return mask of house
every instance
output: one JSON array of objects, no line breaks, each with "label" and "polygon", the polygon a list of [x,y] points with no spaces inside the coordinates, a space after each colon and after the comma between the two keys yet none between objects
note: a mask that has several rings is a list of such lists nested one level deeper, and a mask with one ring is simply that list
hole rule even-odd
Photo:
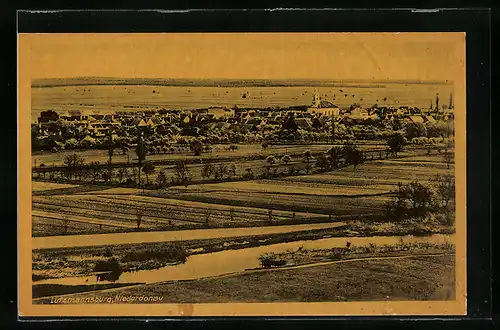
[{"label": "house", "polygon": [[299,129],[305,130],[309,130],[312,128],[312,124],[310,120],[307,118],[296,118],[293,116],[289,116],[288,119],[283,122],[282,127],[283,129],[294,130],[301,130]]},{"label": "house", "polygon": [[318,93],[315,93],[313,99],[312,105],[307,109],[307,113],[314,114],[318,114],[325,115],[331,117],[335,117],[339,116],[340,112],[340,108],[336,105],[335,105],[330,102],[323,100],[321,100],[321,98]]},{"label": "house", "polygon": [[241,130],[240,129],[241,133],[246,134],[248,132],[256,133],[257,132],[260,130],[258,126],[257,125],[249,124],[244,124]]},{"label": "house", "polygon": [[85,121],[89,119],[89,115],[90,115],[87,111],[83,110],[68,110],[68,111],[60,116],[62,118],[66,120],[67,121]]},{"label": "house", "polygon": [[428,122],[435,123],[436,121],[434,117],[430,115],[424,115],[426,116],[422,116],[424,120],[424,122]]},{"label": "house", "polygon": [[266,121],[260,118],[254,117],[255,118],[250,118],[245,120],[244,124],[246,125],[250,125],[259,126],[265,125]]},{"label": "house", "polygon": [[142,127],[147,126],[147,125],[146,121],[142,118],[140,117],[136,117],[130,124],[130,126],[135,126]]},{"label": "house", "polygon": [[406,123],[407,122],[418,123],[424,123],[424,118],[421,116],[409,116],[405,118]]},{"label": "house", "polygon": [[211,118],[216,119],[226,118],[233,117],[235,114],[235,110],[221,107],[213,107],[215,108],[210,108],[207,110],[207,114],[211,116]]},{"label": "house", "polygon": [[367,110],[359,107],[358,107],[354,109],[353,109],[349,115],[347,116],[353,119],[362,120],[364,120],[370,118],[370,115],[369,115]]}]

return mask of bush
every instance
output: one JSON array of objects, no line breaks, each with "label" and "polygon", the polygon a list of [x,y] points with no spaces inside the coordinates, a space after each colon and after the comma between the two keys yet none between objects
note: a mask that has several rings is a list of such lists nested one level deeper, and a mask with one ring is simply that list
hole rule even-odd
[{"label": "bush", "polygon": [[259,260],[262,267],[267,268],[278,266],[283,266],[286,264],[286,260],[281,258],[278,254],[272,253],[265,253],[259,257]]},{"label": "bush", "polygon": [[171,244],[159,249],[152,250],[134,251],[130,252],[123,256],[121,260],[124,262],[134,261],[138,262],[143,261],[156,260],[178,262],[186,262],[188,255],[187,251],[180,245],[176,244]]},{"label": "bush", "polygon": [[114,282],[119,278],[122,272],[121,266],[117,260],[113,258],[106,260],[99,260],[96,264],[94,268],[94,272],[108,272],[97,276],[99,281],[105,280]]}]

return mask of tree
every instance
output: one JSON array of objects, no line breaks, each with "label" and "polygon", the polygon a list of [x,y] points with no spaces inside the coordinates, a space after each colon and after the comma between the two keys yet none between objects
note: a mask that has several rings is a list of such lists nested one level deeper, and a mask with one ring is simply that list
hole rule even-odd
[{"label": "tree", "polygon": [[441,204],[447,207],[450,201],[455,198],[455,180],[454,176],[449,174],[443,175],[437,175],[431,180],[434,184],[439,198],[440,198]]},{"label": "tree", "polygon": [[94,182],[98,181],[97,180],[101,175],[102,170],[100,166],[100,162],[98,161],[91,161],[89,165],[89,172],[92,178],[92,181]]},{"label": "tree", "polygon": [[405,124],[405,131],[407,140],[411,140],[414,138],[423,137],[427,136],[427,127],[422,123],[415,123],[411,122]]},{"label": "tree", "polygon": [[108,150],[108,155],[110,164],[112,162],[112,158],[114,154],[114,145],[112,135],[113,134],[109,133],[107,144]]},{"label": "tree", "polygon": [[453,152],[448,151],[444,153],[443,158],[445,163],[447,164],[447,168],[450,169],[450,165],[453,164],[454,160],[454,156]]},{"label": "tree", "polygon": [[329,159],[331,164],[332,169],[336,169],[338,164],[338,159],[341,157],[342,153],[342,149],[339,147],[332,147],[328,149],[327,154],[329,155]]},{"label": "tree", "polygon": [[242,176],[245,178],[249,179],[253,179],[254,176],[252,168],[245,168],[246,173]]},{"label": "tree", "polygon": [[201,173],[202,178],[203,178],[207,179],[211,177],[214,171],[214,166],[210,163],[205,163],[202,168]]},{"label": "tree", "polygon": [[150,162],[146,162],[143,167],[142,169],[143,171],[146,175],[147,185],[149,185],[149,175],[155,172],[155,166]]},{"label": "tree", "polygon": [[349,142],[346,142],[342,148],[339,153],[342,154],[345,158],[345,163],[351,165],[355,168],[361,164],[364,160],[364,158],[362,152],[353,144]]},{"label": "tree", "polygon": [[399,131],[388,136],[386,142],[388,146],[391,153],[397,157],[397,153],[403,151],[405,146],[407,142],[406,138]]},{"label": "tree", "polygon": [[188,185],[186,184],[190,181],[189,170],[184,160],[180,160],[175,163],[174,169],[174,173],[176,177],[177,182],[183,184]]},{"label": "tree", "polygon": [[59,116],[56,111],[50,110],[46,110],[48,111],[43,111],[40,113],[40,117],[38,119],[39,122],[55,122],[59,120]]},{"label": "tree", "polygon": [[113,170],[112,164],[108,159],[107,163],[106,161],[107,169],[103,170],[101,176],[104,181],[108,182],[112,180],[113,178],[114,171]]},{"label": "tree", "polygon": [[146,158],[146,147],[142,139],[142,132],[138,132],[137,142],[137,146],[135,151],[138,159],[138,182],[140,185],[141,177],[141,170],[143,163],[143,162]]},{"label": "tree", "polygon": [[292,160],[291,156],[287,154],[285,154],[281,159],[282,162],[286,164],[290,163]]},{"label": "tree", "polygon": [[276,157],[272,155],[271,155],[266,158],[266,162],[272,167],[277,161]]},{"label": "tree", "polygon": [[272,224],[273,222],[273,212],[270,208],[270,210],[268,210],[268,218],[269,224]]},{"label": "tree", "polygon": [[310,150],[305,150],[307,151],[304,151],[303,155],[302,155],[306,163],[309,163],[310,159],[311,161],[312,155],[312,154]]},{"label": "tree", "polygon": [[325,171],[329,168],[330,164],[328,159],[326,155],[323,154],[318,157],[316,162],[316,166],[322,170]]},{"label": "tree", "polygon": [[69,220],[67,215],[63,215],[63,220],[64,232],[66,233],[68,232]]},{"label": "tree", "polygon": [[227,172],[229,176],[229,177],[234,176],[236,176],[236,171],[237,167],[235,163],[234,162],[230,162],[232,163],[229,163],[228,167]]},{"label": "tree", "polygon": [[394,216],[398,221],[409,215],[419,217],[423,216],[433,208],[433,199],[434,195],[429,186],[422,184],[415,180],[408,184],[404,184],[398,183],[398,187],[397,190],[393,191],[393,199],[389,202],[387,206],[391,216]]},{"label": "tree", "polygon": [[78,148],[79,144],[79,143],[75,138],[71,138],[67,140],[66,141],[65,145],[66,149],[74,149]]},{"label": "tree", "polygon": [[126,168],[120,167],[117,172],[117,176],[118,176],[119,183],[122,183],[123,179],[125,178],[127,173]]},{"label": "tree", "polygon": [[127,171],[127,184],[137,184],[138,173],[138,169],[134,167],[130,169],[132,170]]},{"label": "tree", "polygon": [[210,208],[206,208],[204,214],[205,212],[205,226],[207,226],[207,228],[210,224],[210,217],[212,213],[212,209]]},{"label": "tree", "polygon": [[199,156],[203,150],[203,144],[200,140],[196,139],[193,139],[190,143],[190,147],[191,151],[193,151],[195,156]]},{"label": "tree", "polygon": [[346,155],[346,159],[349,164],[353,165],[353,166],[355,169],[361,164],[364,162],[364,157],[361,151],[356,148],[355,149],[351,151]]},{"label": "tree", "polygon": [[140,226],[142,222],[143,212],[143,210],[142,210],[138,208],[137,210],[136,208],[136,221],[137,229],[140,229]]},{"label": "tree", "polygon": [[392,191],[393,195],[393,199],[387,203],[387,210],[390,216],[399,221],[403,219],[407,215],[408,209],[408,205],[406,189],[404,188],[403,184],[399,182],[396,190]]},{"label": "tree", "polygon": [[227,173],[228,171],[227,165],[224,163],[220,163],[215,166],[214,167],[213,175],[215,180],[222,180]]},{"label": "tree", "polygon": [[163,188],[166,186],[167,182],[167,177],[164,171],[162,169],[158,174],[156,178],[156,182],[158,186],[158,187]]},{"label": "tree", "polygon": [[412,208],[411,211],[415,216],[420,216],[425,214],[430,207],[432,203],[433,193],[431,189],[427,186],[422,184],[415,180],[408,184],[402,186],[402,193],[405,198],[410,202]]},{"label": "tree", "polygon": [[78,170],[84,162],[84,159],[76,154],[72,154],[65,157],[64,162],[67,168],[67,174],[70,181],[73,177],[73,176]]}]

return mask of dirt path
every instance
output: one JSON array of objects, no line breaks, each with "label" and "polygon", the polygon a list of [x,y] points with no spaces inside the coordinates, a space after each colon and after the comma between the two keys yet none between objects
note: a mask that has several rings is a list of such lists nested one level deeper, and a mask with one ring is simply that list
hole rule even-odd
[{"label": "dirt path", "polygon": [[338,222],[334,223],[307,224],[259,227],[217,229],[182,230],[172,231],[148,232],[116,233],[104,234],[37,237],[33,238],[32,250],[42,249],[72,247],[130,244],[192,240],[235,237],[246,236],[254,236],[272,234],[296,232],[314,230],[335,228],[345,226],[344,222]]}]

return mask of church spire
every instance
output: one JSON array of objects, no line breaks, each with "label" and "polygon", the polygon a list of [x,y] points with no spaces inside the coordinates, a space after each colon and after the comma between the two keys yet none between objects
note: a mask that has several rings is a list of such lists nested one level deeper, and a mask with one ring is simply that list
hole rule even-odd
[{"label": "church spire", "polygon": [[319,107],[321,101],[321,97],[320,97],[318,92],[316,91],[315,90],[313,97],[313,102],[312,106],[315,107]]}]

